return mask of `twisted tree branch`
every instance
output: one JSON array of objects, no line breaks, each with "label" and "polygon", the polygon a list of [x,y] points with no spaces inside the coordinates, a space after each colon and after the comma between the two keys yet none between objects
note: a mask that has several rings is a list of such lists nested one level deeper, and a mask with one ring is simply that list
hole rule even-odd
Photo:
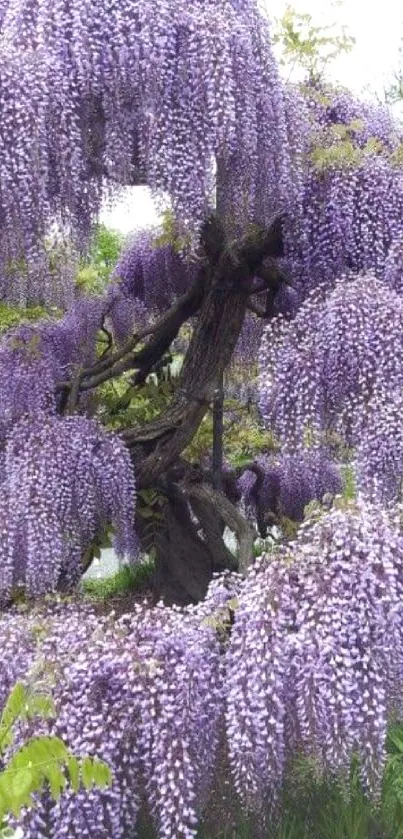
[{"label": "twisted tree branch", "polygon": [[187,487],[187,492],[191,501],[208,502],[215,511],[216,515],[222,518],[225,524],[236,536],[238,544],[238,562],[234,564],[234,559],[231,554],[232,560],[232,564],[226,567],[233,567],[236,565],[241,574],[245,572],[251,563],[253,556],[253,549],[254,535],[253,528],[224,494],[207,483],[203,483],[199,484],[195,483]]}]

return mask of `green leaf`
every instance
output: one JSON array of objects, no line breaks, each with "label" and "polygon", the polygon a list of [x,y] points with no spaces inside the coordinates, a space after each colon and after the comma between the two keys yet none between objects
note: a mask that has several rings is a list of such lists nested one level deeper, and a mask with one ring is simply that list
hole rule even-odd
[{"label": "green leaf", "polygon": [[11,773],[8,777],[9,793],[12,804],[12,809],[15,816],[18,816],[21,809],[30,799],[32,792],[35,788],[35,775],[31,768],[27,766],[28,767],[22,768],[13,775]]},{"label": "green leaf", "polygon": [[27,693],[23,684],[18,682],[12,690],[9,696],[0,718],[0,755],[4,749],[11,745],[13,741],[12,727],[16,721],[23,713],[27,700]]},{"label": "green leaf", "polygon": [[82,761],[81,774],[83,784],[86,789],[90,789],[94,784],[94,776],[93,763],[91,758],[87,757]]},{"label": "green leaf", "polygon": [[69,776],[70,783],[74,791],[77,792],[80,786],[80,769],[79,762],[76,757],[72,756],[68,760],[67,765],[67,769]]},{"label": "green leaf", "polygon": [[93,776],[94,784],[99,787],[105,787],[111,785],[111,773],[108,767],[104,762],[94,759],[93,762]]}]

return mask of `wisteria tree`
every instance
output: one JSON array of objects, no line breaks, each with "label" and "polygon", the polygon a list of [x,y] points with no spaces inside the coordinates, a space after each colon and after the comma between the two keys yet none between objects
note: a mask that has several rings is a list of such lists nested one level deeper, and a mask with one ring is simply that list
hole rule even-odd
[{"label": "wisteria tree", "polygon": [[[67,306],[66,316],[56,324],[43,323],[31,332],[19,331],[4,346],[3,376],[15,376],[15,387],[4,393],[2,416],[7,500],[14,480],[34,481],[37,467],[43,474],[43,492],[35,507],[52,507],[41,521],[51,542],[58,528],[84,550],[103,524],[116,521],[112,510],[114,490],[106,478],[123,465],[122,442],[104,443],[120,452],[117,460],[99,461],[103,474],[93,491],[91,458],[103,448],[88,420],[65,418],[72,413],[88,414],[96,387],[124,371],[133,370],[135,384],[141,384],[167,351],[183,323],[194,318],[193,333],[173,400],[161,416],[143,426],[125,429],[122,439],[132,461],[138,490],[157,489],[162,495],[165,527],[160,552],[178,594],[197,599],[202,595],[212,572],[235,561],[220,539],[224,523],[237,532],[244,564],[251,550],[251,534],[232,503],[210,483],[207,474],[192,471],[182,455],[210,406],[216,384],[230,360],[251,298],[259,292],[265,294],[265,315],[269,318],[282,276],[274,261],[283,255],[283,220],[297,211],[305,116],[298,95],[282,88],[271,47],[269,27],[255,0],[185,3],[180,0],[152,3],[136,0],[115,4],[28,3],[11,1],[1,4],[1,269],[3,299],[25,303],[31,301]],[[116,298],[111,290],[104,298],[74,301],[71,264],[86,247],[105,185],[148,183],[158,200],[169,199],[175,223],[175,238],[191,264],[172,306],[116,347],[111,339],[101,358],[96,358],[95,339],[100,327],[108,332],[108,314],[118,322]],[[33,532],[39,527],[32,496],[27,489],[27,505],[20,515],[33,525],[23,537],[16,520],[5,539],[20,539],[30,558],[26,569],[36,564]],[[84,529],[78,511],[88,479],[88,491],[105,519]],[[22,444],[38,450],[38,466],[23,478],[12,458]],[[45,478],[48,470],[72,488],[57,502]],[[132,492],[128,463],[122,473],[121,493]],[[77,471],[80,437],[90,460]],[[52,582],[67,570],[53,568]],[[5,567],[13,565],[11,545]],[[160,282],[155,264],[155,293]],[[126,518],[126,533],[134,525]]]},{"label": "wisteria tree", "polygon": [[[26,837],[125,839],[134,834],[145,802],[161,839],[194,837],[208,800],[218,756],[224,755],[243,808],[255,812],[261,828],[268,814],[278,818],[283,783],[297,753],[309,758],[316,771],[344,781],[355,759],[365,792],[379,800],[388,721],[402,717],[403,562],[401,417],[403,356],[402,135],[386,109],[363,103],[313,77],[299,89],[282,85],[272,53],[269,26],[256,0],[80,0],[3,0],[0,4],[0,194],[2,299],[12,302],[58,305],[60,316],[21,324],[0,339],[0,370],[0,708],[15,681],[37,680],[52,693],[57,716],[38,733],[60,737],[78,754],[98,754],[112,769],[112,787],[68,793],[55,805],[46,793],[20,818]],[[254,359],[265,323],[259,356],[259,405],[269,450],[238,470],[226,468],[218,487],[209,460],[195,465],[190,453],[226,368],[242,356]],[[103,614],[80,598],[42,598],[46,592],[74,587],[97,545],[112,528],[117,551],[136,560],[139,541],[146,545],[149,508],[158,524],[157,563],[160,589],[169,601],[201,601],[184,606],[134,604],[130,615]],[[139,233],[122,253],[107,289],[86,296],[74,286],[74,263],[87,249],[105,188],[146,182],[166,212],[163,230]],[[136,397],[180,341],[184,352],[183,366],[160,411],[136,421]],[[275,547],[249,569],[255,524],[262,534],[282,515],[300,524],[296,538]],[[333,499],[342,489],[342,472],[331,458],[345,446],[362,496]],[[112,421],[105,408],[105,388],[122,379]],[[237,560],[223,542],[225,524],[238,536]],[[39,602],[6,608],[19,588]],[[304,523],[305,507],[315,498],[319,502]],[[17,734],[24,741],[32,732],[24,727]]]}]

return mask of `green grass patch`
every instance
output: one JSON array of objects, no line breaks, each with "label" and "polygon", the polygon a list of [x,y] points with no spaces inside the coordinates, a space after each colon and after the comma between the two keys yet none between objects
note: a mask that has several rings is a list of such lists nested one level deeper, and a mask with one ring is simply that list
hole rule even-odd
[{"label": "green grass patch", "polygon": [[103,601],[113,597],[122,596],[144,588],[151,584],[155,568],[154,560],[146,560],[138,565],[130,566],[123,566],[117,573],[110,577],[96,579],[92,578],[82,580],[81,587],[84,595],[90,598]]}]

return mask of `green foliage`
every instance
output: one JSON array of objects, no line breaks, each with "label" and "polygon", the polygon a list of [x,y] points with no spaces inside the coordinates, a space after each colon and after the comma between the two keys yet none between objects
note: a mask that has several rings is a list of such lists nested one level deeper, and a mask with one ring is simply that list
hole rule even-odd
[{"label": "green foliage", "polygon": [[24,745],[13,751],[14,739],[14,729],[17,723],[37,718],[48,719],[54,717],[55,711],[51,698],[44,694],[30,690],[21,683],[17,683],[11,693],[0,718],[0,758],[7,752],[7,762],[5,768],[0,773],[0,828],[4,828],[7,817],[11,814],[17,818],[23,807],[34,806],[34,794],[40,792],[46,784],[54,800],[60,797],[68,783],[76,792],[82,784],[87,790],[95,785],[101,787],[111,784],[111,775],[105,763],[94,758],[86,757],[80,760],[72,754],[58,737],[49,735],[31,737]]},{"label": "green foliage", "polygon": [[10,329],[25,323],[31,323],[36,321],[51,314],[58,314],[57,310],[48,311],[44,307],[38,306],[27,307],[27,308],[16,307],[2,303],[0,303],[0,335],[6,332]]},{"label": "green foliage", "polygon": [[172,381],[163,381],[159,383],[151,376],[141,388],[132,386],[130,380],[133,374],[127,373],[118,379],[105,383],[100,390],[101,405],[100,410],[104,424],[113,431],[126,426],[141,424],[154,418],[166,407],[171,398],[174,391],[174,385]]},{"label": "green foliage", "polygon": [[155,239],[154,244],[156,248],[170,245],[175,252],[184,254],[188,250],[191,243],[191,239],[190,235],[178,230],[177,222],[173,213],[171,210],[166,210],[162,215],[162,227],[161,232]]},{"label": "green foliage", "polygon": [[[313,166],[319,172],[323,172],[331,168],[349,168],[357,167],[362,164],[366,157],[375,155],[382,151],[387,152],[378,138],[369,138],[363,147],[358,147],[355,143],[353,134],[357,130],[353,128],[354,123],[348,126],[334,125],[326,132],[322,134],[321,143],[313,148],[310,155]],[[390,156],[393,161],[394,165],[399,165],[399,159],[396,150]]]},{"label": "green foliage", "polygon": [[280,46],[280,63],[290,68],[291,73],[297,68],[302,69],[309,79],[317,79],[322,77],[329,64],[341,54],[351,51],[356,39],[349,35],[346,27],[339,28],[336,24],[322,26],[315,24],[312,15],[308,13],[299,13],[288,4],[283,15],[275,21],[276,25],[273,38],[275,44]]},{"label": "green foliage", "polygon": [[81,588],[85,596],[91,599],[106,601],[114,597],[123,596],[135,591],[141,590],[151,583],[155,567],[153,556],[135,566],[124,566],[114,575],[108,578],[92,579],[83,579],[81,583]]},{"label": "green foliage", "polygon": [[[232,467],[241,467],[248,464],[260,453],[273,450],[275,446],[273,436],[261,425],[255,406],[246,407],[235,400],[231,399],[224,401],[224,442],[225,458]],[[196,462],[209,457],[211,453],[213,426],[213,416],[210,410],[205,416],[195,436],[185,452],[185,456]]]},{"label": "green foliage", "polygon": [[95,229],[87,257],[80,264],[76,280],[77,287],[86,293],[90,293],[97,294],[103,291],[110,277],[112,270],[117,262],[124,243],[124,237],[120,233],[110,230],[104,225],[100,224]]},{"label": "green foliage", "polygon": [[343,486],[343,496],[346,500],[351,501],[355,500],[357,496],[356,478],[353,466],[349,464],[344,466],[342,470]]}]

